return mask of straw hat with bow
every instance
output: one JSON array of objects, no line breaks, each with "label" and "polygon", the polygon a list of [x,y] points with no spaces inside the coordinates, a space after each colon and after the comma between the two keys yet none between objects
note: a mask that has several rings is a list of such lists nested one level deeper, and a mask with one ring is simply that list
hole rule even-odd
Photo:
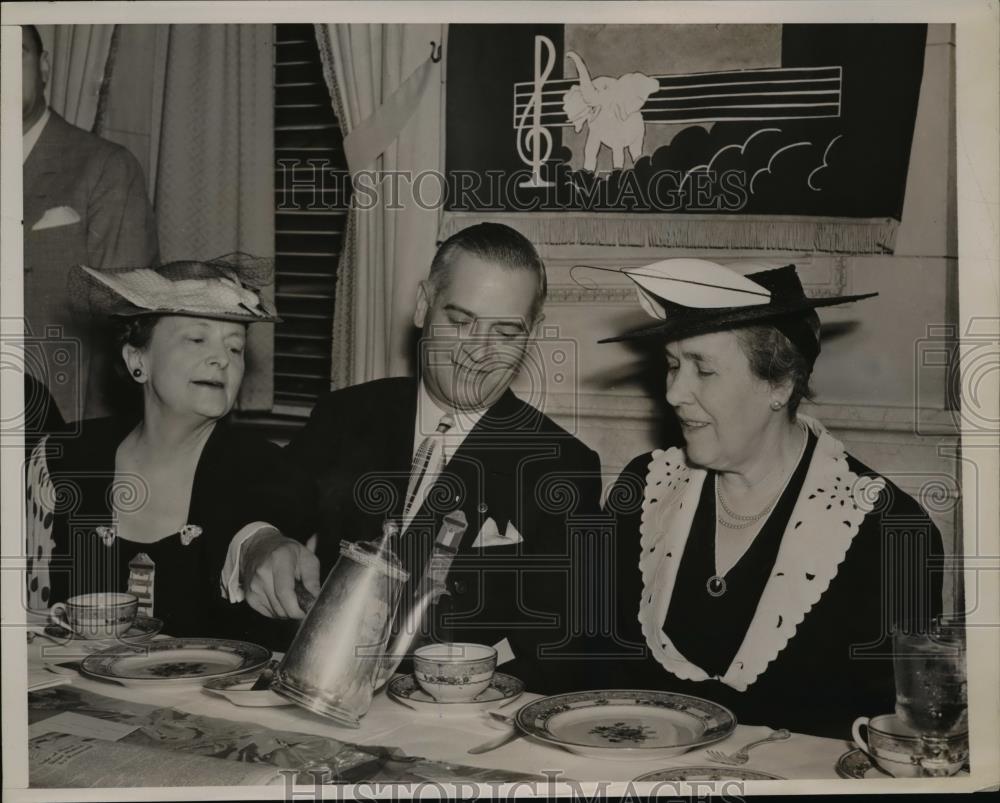
[{"label": "straw hat with bow", "polygon": [[149,268],[121,268],[98,271],[83,265],[74,265],[69,274],[69,294],[75,310],[93,315],[126,318],[147,315],[179,315],[248,323],[281,321],[274,309],[262,302],[258,290],[272,281],[273,261],[238,252],[206,261],[180,260]]}]

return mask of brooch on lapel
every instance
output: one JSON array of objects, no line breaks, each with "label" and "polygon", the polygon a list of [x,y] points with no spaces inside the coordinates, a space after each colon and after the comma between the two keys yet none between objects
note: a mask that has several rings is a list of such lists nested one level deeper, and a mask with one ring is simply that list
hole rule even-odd
[{"label": "brooch on lapel", "polygon": [[116,538],[117,532],[116,526],[100,526],[96,527],[96,533],[101,539],[105,547],[110,547]]},{"label": "brooch on lapel", "polygon": [[201,527],[197,525],[187,524],[179,530],[179,534],[182,545],[186,546],[190,544],[193,540],[201,535],[203,531]]},{"label": "brooch on lapel", "polygon": [[[188,546],[193,540],[201,535],[203,531],[201,527],[197,525],[188,524],[180,529],[178,533],[183,546]],[[106,547],[110,547],[117,536],[117,527],[113,525],[111,526],[99,526],[95,528],[96,532]]]}]

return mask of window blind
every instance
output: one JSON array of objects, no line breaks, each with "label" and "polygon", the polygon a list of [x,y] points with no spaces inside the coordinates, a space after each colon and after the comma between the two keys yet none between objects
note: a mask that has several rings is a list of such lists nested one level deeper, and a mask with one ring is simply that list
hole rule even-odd
[{"label": "window blind", "polygon": [[274,96],[275,100],[275,153],[276,305],[283,322],[276,325],[274,365],[275,413],[294,414],[311,409],[319,395],[329,389],[332,326],[337,268],[350,202],[347,167],[342,145],[343,136],[326,86],[313,26],[308,24],[275,24]]}]

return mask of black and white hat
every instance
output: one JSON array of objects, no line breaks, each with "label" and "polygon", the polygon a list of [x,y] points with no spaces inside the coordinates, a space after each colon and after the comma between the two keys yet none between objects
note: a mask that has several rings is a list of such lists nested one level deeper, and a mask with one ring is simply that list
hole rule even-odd
[{"label": "black and white hat", "polygon": [[602,343],[649,338],[670,341],[757,324],[770,324],[783,333],[809,361],[814,361],[820,350],[815,308],[847,303],[879,295],[875,293],[814,298],[807,297],[793,265],[742,275],[731,268],[707,260],[689,259],[668,259],[638,268],[621,270],[637,285],[640,305],[657,323],[598,341]]}]

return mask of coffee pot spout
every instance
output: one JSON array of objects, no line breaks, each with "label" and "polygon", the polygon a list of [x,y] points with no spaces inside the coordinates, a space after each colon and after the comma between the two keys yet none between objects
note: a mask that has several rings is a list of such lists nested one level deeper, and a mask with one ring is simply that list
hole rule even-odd
[{"label": "coffee pot spout", "polygon": [[467,520],[462,510],[455,510],[445,516],[423,576],[423,591],[418,593],[403,625],[398,630],[391,649],[386,656],[375,679],[375,688],[381,687],[390,678],[408,652],[421,626],[425,613],[442,595],[448,593],[445,584],[448,572],[457,553],[459,544],[467,528]]},{"label": "coffee pot spout", "polygon": [[424,615],[429,607],[442,595],[448,593],[443,584],[436,584],[428,590],[412,605],[406,620],[398,631],[396,636],[380,668],[375,681],[375,689],[380,688],[391,678],[408,652],[420,628]]}]

